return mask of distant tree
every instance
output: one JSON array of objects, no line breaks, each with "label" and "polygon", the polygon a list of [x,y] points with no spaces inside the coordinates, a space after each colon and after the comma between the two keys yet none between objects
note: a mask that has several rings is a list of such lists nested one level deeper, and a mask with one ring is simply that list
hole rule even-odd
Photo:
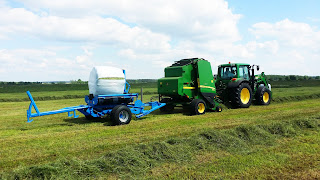
[{"label": "distant tree", "polygon": [[285,80],[288,81],[290,80],[289,76],[285,76]]},{"label": "distant tree", "polygon": [[316,76],[315,79],[318,80],[320,79],[320,76]]},{"label": "distant tree", "polygon": [[291,80],[297,80],[297,77],[293,75],[290,75],[289,78]]}]

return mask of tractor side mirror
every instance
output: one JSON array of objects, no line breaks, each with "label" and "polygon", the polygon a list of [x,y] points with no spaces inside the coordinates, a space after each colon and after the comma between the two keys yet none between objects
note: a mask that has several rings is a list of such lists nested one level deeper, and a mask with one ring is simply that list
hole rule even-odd
[{"label": "tractor side mirror", "polygon": [[257,65],[257,71],[261,70],[260,69],[259,65]]}]

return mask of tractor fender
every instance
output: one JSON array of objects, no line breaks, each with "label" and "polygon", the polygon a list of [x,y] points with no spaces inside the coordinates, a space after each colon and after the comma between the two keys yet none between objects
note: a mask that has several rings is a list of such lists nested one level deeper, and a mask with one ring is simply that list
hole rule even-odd
[{"label": "tractor fender", "polygon": [[242,79],[244,80],[233,81],[229,82],[227,86],[229,88],[234,88],[238,87],[241,83],[246,83],[250,84],[249,80],[248,80]]}]

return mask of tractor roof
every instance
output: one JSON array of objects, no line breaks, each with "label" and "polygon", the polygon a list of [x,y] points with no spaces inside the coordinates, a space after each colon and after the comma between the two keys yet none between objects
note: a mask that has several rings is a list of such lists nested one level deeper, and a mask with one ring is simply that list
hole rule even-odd
[{"label": "tractor roof", "polygon": [[221,67],[226,67],[238,65],[249,66],[250,66],[250,64],[244,63],[230,63],[226,64],[222,64],[218,66]]}]

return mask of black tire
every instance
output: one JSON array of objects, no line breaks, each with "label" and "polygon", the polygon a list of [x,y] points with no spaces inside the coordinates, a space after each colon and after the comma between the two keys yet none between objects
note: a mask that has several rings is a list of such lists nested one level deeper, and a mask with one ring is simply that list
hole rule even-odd
[{"label": "black tire", "polygon": [[231,103],[234,108],[247,108],[251,105],[252,101],[252,91],[250,85],[246,83],[243,83],[238,86],[239,87],[234,88],[231,94]]},{"label": "black tire", "polygon": [[215,109],[216,112],[222,112],[222,107],[221,106],[217,106]]},{"label": "black tire", "polygon": [[190,106],[190,113],[193,115],[200,115],[205,114],[206,108],[206,104],[204,100],[200,99],[195,99],[191,101]]},{"label": "black tire", "polygon": [[174,109],[175,106],[170,102],[173,101],[169,98],[164,98],[159,102],[162,103],[166,103],[166,105],[160,108],[160,112],[165,113],[172,113]]},{"label": "black tire", "polygon": [[261,105],[269,105],[271,101],[271,91],[267,88],[264,86],[260,86],[257,91],[255,95],[256,104]]},{"label": "black tire", "polygon": [[86,119],[89,120],[93,120],[97,118],[98,117],[94,117],[91,115],[85,115]]},{"label": "black tire", "polygon": [[126,106],[124,105],[118,105],[114,107],[111,112],[111,120],[113,121],[114,125],[120,125],[129,124],[131,120],[132,116],[131,110]]}]

